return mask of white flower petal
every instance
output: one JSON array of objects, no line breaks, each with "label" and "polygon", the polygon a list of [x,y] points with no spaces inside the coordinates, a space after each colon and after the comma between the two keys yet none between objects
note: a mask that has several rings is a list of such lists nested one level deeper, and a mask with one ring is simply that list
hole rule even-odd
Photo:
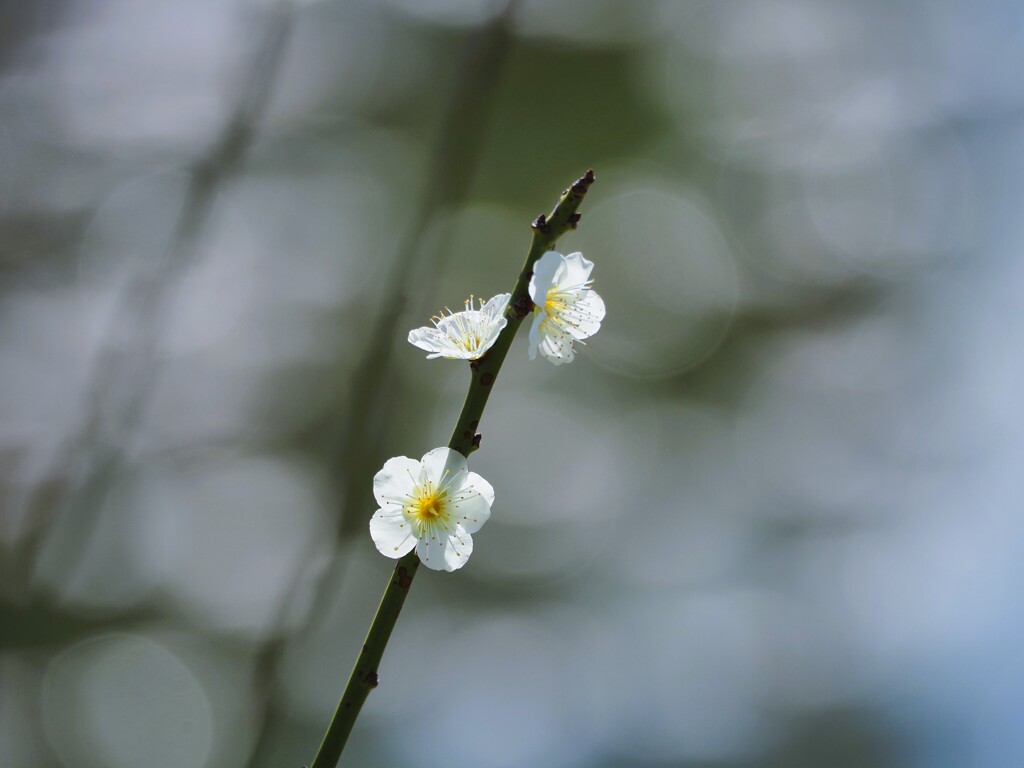
[{"label": "white flower petal", "polygon": [[456,521],[468,533],[476,533],[490,517],[493,500],[493,490],[485,480],[481,484],[476,482],[475,487],[466,489],[458,494],[452,505],[452,510]]},{"label": "white flower petal", "polygon": [[538,350],[543,357],[556,365],[572,362],[576,356],[572,336],[553,328],[550,323],[544,323]]},{"label": "white flower petal", "polygon": [[444,559],[447,571],[459,570],[468,560],[473,551],[473,540],[471,534],[457,525],[455,530],[450,534],[444,552]]},{"label": "white flower petal", "polygon": [[417,542],[410,525],[406,520],[400,509],[390,507],[377,510],[372,517],[369,525],[371,536],[379,552],[387,557],[396,558],[402,557],[413,549]]},{"label": "white flower petal", "polygon": [[390,458],[381,470],[374,476],[373,483],[374,496],[378,504],[384,507],[403,504],[419,480],[421,469],[420,462],[404,456]]},{"label": "white flower petal", "polygon": [[407,338],[410,343],[419,348],[429,352],[428,359],[452,355],[458,353],[447,336],[435,328],[427,327],[422,327],[410,331]]},{"label": "white flower petal", "polygon": [[511,293],[503,293],[490,298],[482,307],[481,311],[496,321],[500,318],[505,321],[501,325],[502,329],[508,321],[503,317],[511,297]]},{"label": "white flower petal", "polygon": [[529,333],[529,343],[528,356],[529,360],[534,360],[537,356],[538,348],[541,338],[541,325],[544,321],[546,317],[543,312],[535,312],[535,315]]},{"label": "white flower petal", "polygon": [[547,295],[554,282],[557,271],[562,268],[563,258],[561,254],[555,251],[547,251],[534,265],[534,269],[529,286],[529,295],[535,304],[543,306]]},{"label": "white flower petal", "polygon": [[460,482],[457,478],[465,475],[468,471],[466,458],[456,451],[446,447],[439,447],[428,452],[421,461],[426,477],[436,485],[442,485],[453,481]]},{"label": "white flower petal", "polygon": [[490,483],[479,474],[469,471],[466,475],[462,485],[462,490],[471,490],[477,492],[486,502],[489,506],[493,506],[495,497],[494,489]]},{"label": "white flower petal", "polygon": [[446,554],[448,546],[448,538],[447,533],[438,529],[437,532],[417,541],[416,548],[418,557],[425,566],[433,570],[439,570],[450,571],[455,569],[448,565]]},{"label": "white flower petal", "polygon": [[586,289],[582,292],[581,297],[562,313],[565,331],[575,338],[580,340],[588,338],[597,332],[605,315],[605,305],[603,300],[594,290]]},{"label": "white flower petal", "polygon": [[564,289],[582,287],[589,281],[594,264],[583,256],[579,251],[566,255],[563,261],[564,267],[557,281],[557,288]]}]

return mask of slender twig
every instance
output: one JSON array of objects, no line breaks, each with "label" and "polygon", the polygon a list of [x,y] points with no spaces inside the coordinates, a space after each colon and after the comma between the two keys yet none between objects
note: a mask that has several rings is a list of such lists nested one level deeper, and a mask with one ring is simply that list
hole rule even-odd
[{"label": "slender twig", "polygon": [[[528,289],[535,262],[568,230],[575,227],[580,218],[577,210],[594,178],[593,172],[589,171],[565,192],[550,215],[541,214],[533,223],[533,239],[525,264],[513,290],[506,316],[508,323],[488,352],[471,366],[472,378],[463,408],[448,446],[467,457],[479,446],[480,436],[477,431],[486,403],[517,330],[533,308]],[[356,719],[370,691],[377,686],[379,664],[419,565],[419,560],[414,550],[399,560],[386,588],[346,687],[311,768],[334,768],[337,764]]]},{"label": "slender twig", "polygon": [[[405,230],[386,279],[381,284],[387,286],[385,309],[378,313],[359,363],[353,369],[353,380],[347,392],[343,421],[331,437],[332,464],[344,461],[347,472],[333,474],[340,486],[338,494],[340,519],[338,534],[343,539],[361,529],[364,487],[355,479],[376,467],[393,409],[387,407],[392,395],[390,370],[396,332],[411,294],[411,286],[424,282],[418,276],[437,274],[437,263],[448,250],[440,242],[424,253],[427,230],[440,212],[459,203],[466,195],[480,160],[489,117],[499,91],[496,87],[511,46],[511,20],[517,4],[515,0],[506,0],[500,13],[474,35],[459,84],[444,115],[422,193],[423,199],[409,227]],[[354,455],[350,448],[353,444],[361,447]]]},{"label": "slender twig", "polygon": [[[369,344],[354,371],[347,402],[337,423],[329,426],[327,465],[350,464],[346,473],[330,473],[337,485],[335,491],[339,511],[338,544],[357,529],[365,486],[347,480],[370,472],[380,452],[381,437],[388,432],[390,389],[381,383],[391,381],[393,339],[402,315],[400,309],[413,284],[422,283],[418,276],[436,271],[438,262],[447,250],[440,242],[425,254],[422,246],[426,231],[442,209],[459,204],[465,197],[479,163],[493,105],[499,91],[497,87],[511,44],[510,19],[516,0],[505,0],[499,13],[470,38],[458,81],[444,110],[424,189],[409,227],[404,232],[383,285],[387,285],[388,302],[376,302],[382,308],[372,324]],[[338,571],[329,568],[315,579],[309,619],[287,632],[286,622],[296,598],[309,584],[309,557],[304,557],[279,601],[267,636],[256,649],[253,673],[258,729],[246,768],[261,764],[276,722],[274,711],[278,703],[276,673],[282,656],[293,636],[316,629],[313,623],[324,616],[339,582]],[[348,559],[335,557],[339,571]],[[353,455],[351,444],[363,447]]]}]

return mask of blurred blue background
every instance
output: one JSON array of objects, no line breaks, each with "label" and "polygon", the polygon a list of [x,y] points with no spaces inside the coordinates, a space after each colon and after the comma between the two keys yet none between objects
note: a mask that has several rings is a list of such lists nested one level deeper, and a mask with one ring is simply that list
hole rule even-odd
[{"label": "blurred blue background", "polygon": [[1002,768],[1024,764],[1023,522],[1024,332],[1024,5],[1016,2],[797,0],[360,0],[273,4],[256,0],[39,0],[0,7],[0,763],[6,768],[171,768],[295,766],[311,761],[393,564],[376,554],[368,534],[372,475],[390,455],[418,456],[448,440],[469,378],[462,364],[426,360],[404,337],[443,306],[510,290],[530,242],[529,222],[589,166],[598,172],[579,227],[561,245],[591,257],[609,317],[571,367],[527,362],[525,338],[516,340],[484,419],[473,468],[494,483],[498,500],[469,567],[457,575],[420,573],[346,755],[348,764],[373,767]]}]

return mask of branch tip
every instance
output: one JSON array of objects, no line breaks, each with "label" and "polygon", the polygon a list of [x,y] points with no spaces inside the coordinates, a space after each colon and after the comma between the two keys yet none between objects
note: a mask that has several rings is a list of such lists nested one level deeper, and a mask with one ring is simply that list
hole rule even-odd
[{"label": "branch tip", "polygon": [[572,192],[579,195],[585,194],[589,187],[595,180],[595,175],[592,169],[588,169],[585,174],[576,181],[572,186]]}]

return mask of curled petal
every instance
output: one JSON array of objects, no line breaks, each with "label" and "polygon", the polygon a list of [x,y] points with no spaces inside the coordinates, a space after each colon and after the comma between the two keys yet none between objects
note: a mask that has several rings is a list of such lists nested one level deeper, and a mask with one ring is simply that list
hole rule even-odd
[{"label": "curled petal", "polygon": [[594,264],[583,256],[581,252],[574,252],[564,257],[563,268],[558,276],[557,287],[561,289],[577,288],[585,286],[589,281]]},{"label": "curled petal", "polygon": [[538,349],[541,339],[541,325],[545,320],[545,315],[541,312],[536,312],[529,332],[529,341],[528,356],[529,360],[536,360]]},{"label": "curled petal", "polygon": [[547,251],[534,265],[534,269],[529,286],[529,295],[535,304],[543,306],[547,295],[554,283],[557,273],[562,267],[563,255],[554,251]]},{"label": "curled petal", "polygon": [[427,358],[432,359],[452,353],[451,345],[446,335],[436,328],[426,327],[421,327],[410,331],[407,338],[408,342],[421,349],[429,352]]},{"label": "curled petal", "polygon": [[503,328],[508,322],[504,319],[504,315],[511,297],[511,293],[503,293],[490,298],[483,306],[481,310],[489,319],[501,323],[500,327]]}]

